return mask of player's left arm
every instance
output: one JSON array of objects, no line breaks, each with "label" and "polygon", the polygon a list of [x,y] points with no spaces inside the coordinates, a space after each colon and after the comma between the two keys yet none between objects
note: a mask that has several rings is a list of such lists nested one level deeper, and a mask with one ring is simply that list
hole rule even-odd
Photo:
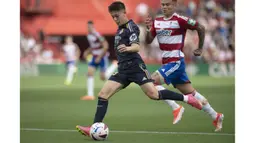
[{"label": "player's left arm", "polygon": [[187,17],[183,16],[179,16],[179,20],[180,24],[184,29],[195,30],[196,30],[198,34],[199,40],[198,48],[193,52],[195,56],[200,56],[202,54],[202,50],[204,42],[205,36],[205,27],[199,23],[197,21]]},{"label": "player's left arm", "polygon": [[117,48],[119,52],[139,52],[140,47],[139,42],[140,44],[139,37],[140,31],[138,27],[139,26],[133,26],[131,27],[130,25],[129,30],[130,30],[129,34],[128,38],[129,36],[129,42],[130,46],[127,46],[123,44],[119,45]]},{"label": "player's left arm", "polygon": [[201,56],[202,52],[203,44],[204,44],[205,34],[205,27],[199,23],[197,22],[196,26],[195,26],[194,30],[196,30],[198,34],[199,40],[198,48],[193,52],[195,56]]}]

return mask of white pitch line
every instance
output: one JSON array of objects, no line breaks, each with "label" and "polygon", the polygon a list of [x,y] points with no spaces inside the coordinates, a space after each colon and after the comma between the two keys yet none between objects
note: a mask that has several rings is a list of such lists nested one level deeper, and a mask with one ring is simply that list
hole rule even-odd
[{"label": "white pitch line", "polygon": [[[168,132],[152,131],[124,131],[112,130],[109,132],[118,133],[129,133],[133,134],[131,133],[138,134],[176,134],[181,135],[179,134],[186,135],[201,135],[222,136],[235,136],[235,134],[229,133],[214,133],[198,132]],[[76,132],[76,130],[64,129],[51,129],[29,128],[22,128],[19,130],[26,131],[36,131],[53,132]]]}]

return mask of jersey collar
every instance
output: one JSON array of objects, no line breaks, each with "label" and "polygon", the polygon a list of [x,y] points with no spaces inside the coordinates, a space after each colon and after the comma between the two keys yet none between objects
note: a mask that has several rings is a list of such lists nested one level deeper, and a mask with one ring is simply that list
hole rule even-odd
[{"label": "jersey collar", "polygon": [[127,23],[120,25],[119,28],[128,28],[128,23],[132,22],[134,20],[130,19]]},{"label": "jersey collar", "polygon": [[166,20],[170,20],[176,13],[175,12],[170,16],[172,17],[166,18],[163,16],[163,19]]}]

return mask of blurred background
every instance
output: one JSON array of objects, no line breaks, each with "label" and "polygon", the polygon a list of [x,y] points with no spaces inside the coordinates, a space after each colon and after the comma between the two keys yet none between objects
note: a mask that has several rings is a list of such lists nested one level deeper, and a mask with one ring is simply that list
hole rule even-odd
[{"label": "blurred background", "polygon": [[[64,43],[64,37],[72,35],[75,43],[79,46],[81,53],[89,47],[88,42],[86,37],[87,33],[87,20],[94,20],[96,30],[105,37],[109,44],[110,59],[113,60],[116,58],[113,47],[114,37],[117,27],[113,21],[107,10],[108,5],[115,0],[20,0],[20,51],[21,75],[39,75],[55,73],[60,74],[64,74],[64,68],[60,68],[64,63],[64,55],[60,49]],[[179,5],[177,11],[180,14],[191,17],[195,19],[206,27],[206,33],[204,45],[204,52],[202,57],[194,57],[192,51],[198,47],[198,37],[196,31],[188,31],[186,36],[184,50],[187,67],[187,72],[191,75],[207,75],[219,77],[226,76],[234,76],[235,70],[235,18],[235,4],[234,0],[178,0]],[[141,32],[140,36],[142,48],[140,53],[150,69],[151,72],[161,64],[161,53],[156,38],[152,44],[146,44],[145,39],[145,27],[144,22],[145,18],[149,13],[152,17],[161,16],[160,4],[160,0],[121,0],[126,4],[128,17],[136,22],[140,27]],[[80,66],[88,62],[80,55]]]}]

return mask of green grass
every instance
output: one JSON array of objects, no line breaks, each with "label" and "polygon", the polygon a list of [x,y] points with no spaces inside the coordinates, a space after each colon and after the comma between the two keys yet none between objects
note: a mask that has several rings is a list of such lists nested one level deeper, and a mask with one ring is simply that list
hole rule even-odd
[{"label": "green grass", "polygon": [[[216,135],[172,134],[141,133],[127,132],[123,133],[117,132],[111,132],[111,130],[116,131],[141,131],[176,132],[189,132],[214,133],[214,129],[210,117],[204,113],[182,103],[186,109],[182,121],[176,125],[172,125],[172,117],[171,110],[163,101],[152,101],[145,96],[138,86],[134,84],[116,94],[109,102],[108,111],[104,121],[110,127],[110,134],[108,140],[104,143],[167,143],[171,142],[186,143],[234,143],[235,123],[235,113],[234,78],[214,78],[202,76],[190,78],[195,88],[201,93],[207,97],[211,104],[216,110],[224,113],[225,118],[222,132]],[[80,101],[79,97],[86,94],[86,84],[85,77],[81,76],[77,76],[74,81],[73,85],[67,87],[63,85],[64,77],[60,76],[41,76],[37,77],[21,77],[20,104],[20,114],[21,128],[52,129],[63,129],[69,131],[34,131],[20,130],[21,143],[74,143],[95,142],[87,138],[82,136],[77,132],[74,131],[77,124],[88,125],[92,123],[96,108],[97,101]],[[98,93],[104,83],[96,78],[95,93]],[[171,87],[167,88],[175,90]],[[225,135],[226,133],[231,135]]]}]

